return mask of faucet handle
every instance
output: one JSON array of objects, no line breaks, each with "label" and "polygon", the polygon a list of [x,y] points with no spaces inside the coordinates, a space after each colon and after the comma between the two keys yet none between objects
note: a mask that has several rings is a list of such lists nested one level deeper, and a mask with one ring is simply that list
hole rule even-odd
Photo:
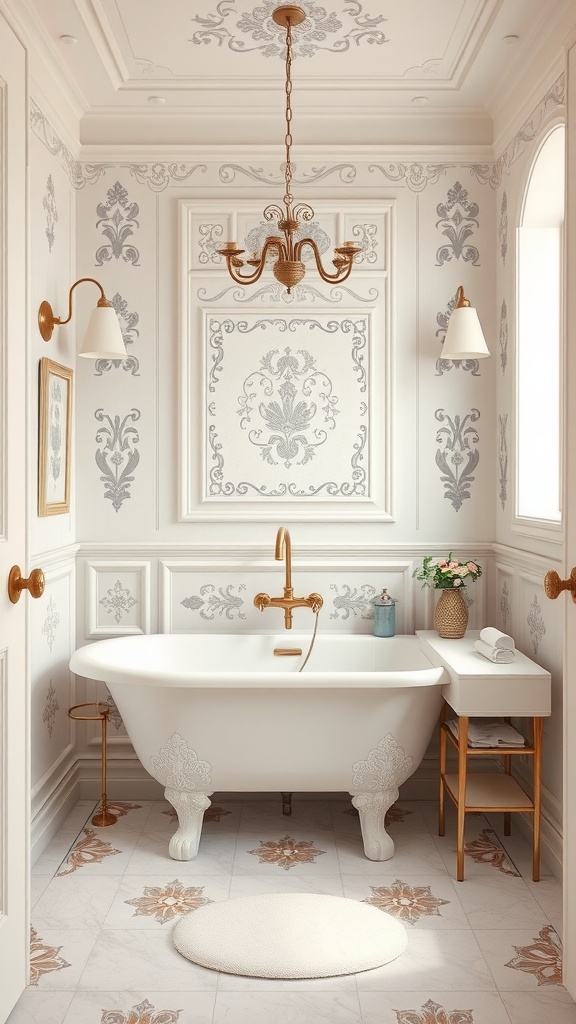
[{"label": "faucet handle", "polygon": [[257,594],[254,598],[254,604],[261,612],[265,608],[270,606],[271,599],[269,595],[262,592]]},{"label": "faucet handle", "polygon": [[311,593],[308,598],[309,603],[311,608],[314,613],[318,613],[322,607],[324,602],[322,596],[317,593]]}]

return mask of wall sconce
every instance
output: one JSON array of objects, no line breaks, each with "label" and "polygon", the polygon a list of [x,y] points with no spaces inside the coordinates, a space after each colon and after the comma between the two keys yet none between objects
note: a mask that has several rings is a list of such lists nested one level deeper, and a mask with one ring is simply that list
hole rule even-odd
[{"label": "wall sconce", "polygon": [[442,350],[442,359],[480,359],[490,355],[479,320],[476,310],[465,297],[463,286],[459,286],[456,296],[456,304],[450,316]]},{"label": "wall sconce", "polygon": [[114,308],[107,299],[99,282],[91,278],[83,278],[76,281],[70,289],[68,315],[66,319],[61,319],[55,316],[50,303],[45,300],[41,303],[38,314],[38,322],[40,333],[44,341],[50,340],[55,325],[67,324],[72,318],[72,292],[80,283],[89,282],[96,284],[100,290],[101,296],[91,314],[86,333],[79,355],[88,358],[126,358],[126,351],[118,318]]}]

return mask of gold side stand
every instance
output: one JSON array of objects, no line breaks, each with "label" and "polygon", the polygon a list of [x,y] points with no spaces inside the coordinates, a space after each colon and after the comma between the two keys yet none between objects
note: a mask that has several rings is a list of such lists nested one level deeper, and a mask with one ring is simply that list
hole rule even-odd
[{"label": "gold side stand", "polygon": [[[77,721],[101,721],[101,752],[102,778],[101,787],[102,791],[100,811],[92,817],[91,823],[98,827],[108,826],[117,822],[117,816],[108,810],[106,788],[106,753],[107,725],[110,709],[108,704],[101,702],[89,702],[71,707],[68,711],[68,716]],[[97,713],[90,715],[80,715],[73,713],[83,708],[95,708]]]}]

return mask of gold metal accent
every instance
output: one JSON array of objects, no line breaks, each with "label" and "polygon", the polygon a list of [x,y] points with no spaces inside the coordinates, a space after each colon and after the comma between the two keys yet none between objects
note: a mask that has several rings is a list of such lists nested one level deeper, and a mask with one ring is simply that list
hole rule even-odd
[{"label": "gold metal accent", "polygon": [[[117,822],[117,816],[108,810],[106,788],[106,771],[107,765],[106,756],[107,724],[110,712],[110,706],[102,702],[88,702],[71,707],[68,711],[68,715],[71,719],[79,721],[94,721],[101,720],[101,747],[102,751],[101,764],[101,800],[100,811],[93,816],[91,820],[92,824],[98,827],[106,827]],[[93,715],[77,715],[72,713],[84,707],[95,708],[97,713]]]},{"label": "gold metal accent", "polygon": [[302,648],[274,648],[273,653],[276,656],[284,657],[289,656],[302,656]]},{"label": "gold metal accent", "polygon": [[471,303],[465,296],[463,286],[459,286],[457,290],[455,304],[454,308],[470,307]]},{"label": "gold metal accent", "polygon": [[[310,237],[295,239],[295,235],[302,232],[303,225],[313,220],[315,211],[306,203],[299,203],[293,208],[294,197],[291,192],[292,171],[291,156],[292,136],[291,132],[292,112],[291,100],[292,88],[291,70],[292,60],[292,27],[305,21],[306,13],[297,6],[288,5],[277,8],[272,14],[273,21],[286,29],[285,94],[285,194],[282,201],[283,207],[272,203],[263,210],[264,219],[269,222],[275,221],[283,235],[268,236],[260,253],[254,253],[251,258],[244,261],[240,258],[244,250],[239,248],[236,242],[228,242],[217,252],[225,257],[228,271],[233,280],[240,284],[253,284],[259,279],[270,255],[275,258],[273,273],[276,278],[290,293],[292,288],[303,279],[306,269],[301,257],[303,249],[311,249],[320,277],[328,283],[342,283],[350,274],[355,256],[361,252],[361,246],[349,241],[334,250],[336,255],[332,261],[336,271],[330,273],[323,267],[319,250],[314,240]],[[245,266],[253,267],[252,272],[241,274],[240,269]]]},{"label": "gold metal accent", "polygon": [[44,593],[45,585],[45,579],[43,571],[38,568],[31,571],[28,578],[22,578],[20,567],[15,564],[10,571],[8,581],[8,595],[10,600],[14,605],[18,602],[22,591],[26,589],[30,592],[31,597],[37,599]]},{"label": "gold metal accent", "polygon": [[[472,748],[468,742],[469,716],[458,715],[458,737],[453,734],[447,722],[447,710],[453,711],[444,700],[440,718],[440,750],[439,835],[445,836],[445,797],[447,793],[457,810],[457,881],[464,880],[465,837],[465,813],[477,811],[504,813],[505,834],[509,834],[511,813],[516,812],[533,815],[533,855],[532,876],[534,881],[539,881],[541,844],[540,829],[543,717],[532,716],[532,743],[527,742],[521,747],[499,748]],[[467,800],[467,757],[472,756],[496,757],[500,755],[504,758],[504,774],[511,775],[511,760],[514,755],[532,755],[532,798],[515,804],[478,805]],[[454,777],[446,774],[447,741],[455,748],[458,758],[458,773]]]},{"label": "gold metal accent", "polygon": [[284,592],[283,597],[272,598],[266,593],[258,593],[254,598],[254,605],[262,611],[267,607],[280,607],[284,609],[284,621],[286,630],[292,628],[293,609],[297,607],[310,607],[315,614],[323,607],[323,598],[317,593],[312,593],[304,598],[295,598],[293,593],[292,578],[291,540],[289,532],[285,527],[280,527],[277,533],[275,548],[275,559],[280,561],[284,558],[286,566]]},{"label": "gold metal accent", "polygon": [[65,319],[61,319],[55,316],[52,308],[49,302],[45,300],[40,304],[38,315],[38,324],[40,333],[44,341],[50,341],[55,325],[63,325],[69,322],[72,316],[72,292],[80,283],[89,282],[96,284],[100,290],[101,296],[97,303],[98,307],[108,307],[112,304],[107,300],[103,289],[100,283],[92,278],[86,277],[77,280],[71,287],[69,291],[68,306],[68,315]]},{"label": "gold metal accent", "polygon": [[557,572],[553,570],[548,572],[544,579],[544,589],[547,597],[553,600],[557,598],[562,591],[567,590],[571,592],[573,602],[576,602],[576,567],[572,567],[570,578],[562,581]]}]

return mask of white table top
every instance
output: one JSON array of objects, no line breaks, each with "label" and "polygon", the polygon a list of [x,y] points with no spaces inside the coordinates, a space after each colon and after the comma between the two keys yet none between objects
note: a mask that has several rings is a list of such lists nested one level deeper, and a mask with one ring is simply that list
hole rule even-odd
[{"label": "white table top", "polygon": [[462,639],[443,639],[433,630],[416,631],[423,650],[434,665],[445,667],[450,675],[450,682],[442,687],[442,695],[457,714],[477,717],[514,716],[520,717],[547,716],[551,714],[551,677],[549,672],[517,650],[513,661],[506,664],[495,664],[484,657],[474,649],[474,642],[478,637],[478,631],[469,630]]}]

